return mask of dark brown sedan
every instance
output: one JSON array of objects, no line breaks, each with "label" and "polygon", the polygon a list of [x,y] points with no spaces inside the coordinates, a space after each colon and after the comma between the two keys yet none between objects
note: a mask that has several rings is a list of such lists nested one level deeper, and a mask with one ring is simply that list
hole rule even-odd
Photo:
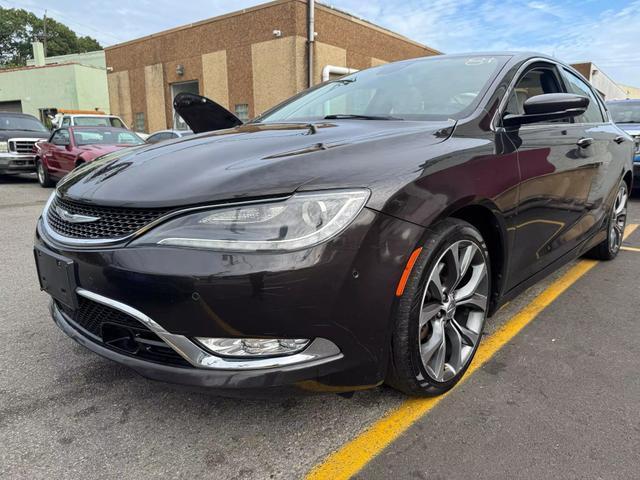
[{"label": "dark brown sedan", "polygon": [[63,331],[89,349],[155,379],[219,389],[266,388],[292,386],[307,390],[346,391],[388,383],[413,396],[446,392],[463,376],[478,347],[486,318],[511,297],[570,260],[585,254],[602,259],[614,259],[620,248],[632,175],[633,140],[612,123],[602,99],[573,68],[540,54],[500,53],[431,57],[393,63],[352,74],[305,91],[246,124],[210,100],[183,93],[174,106],[197,135],[106,155],[67,176],[51,197],[38,224],[35,252],[42,288],[52,296],[52,316]]}]

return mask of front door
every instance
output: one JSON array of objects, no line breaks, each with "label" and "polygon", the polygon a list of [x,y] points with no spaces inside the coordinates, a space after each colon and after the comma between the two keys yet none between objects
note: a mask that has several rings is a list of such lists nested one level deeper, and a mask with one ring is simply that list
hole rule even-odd
[{"label": "front door", "polygon": [[[519,204],[514,227],[515,245],[509,284],[512,288],[540,271],[580,244],[593,231],[594,221],[591,211],[590,193],[594,179],[597,174],[601,158],[596,141],[586,139],[584,126],[566,119],[544,123],[525,125],[510,133],[518,148],[518,162],[520,169]],[[566,88],[557,67],[552,63],[540,62],[532,65],[522,74],[510,96],[505,113],[524,113],[523,104],[526,99],[539,94],[565,92]]]}]

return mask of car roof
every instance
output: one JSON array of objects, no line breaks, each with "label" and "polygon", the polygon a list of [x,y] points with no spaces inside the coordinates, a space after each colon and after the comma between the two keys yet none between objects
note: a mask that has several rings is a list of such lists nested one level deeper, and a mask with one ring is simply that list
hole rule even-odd
[{"label": "car roof", "polygon": [[39,121],[36,117],[30,114],[15,112],[4,111],[0,111],[0,115],[8,116],[21,117],[27,117],[35,119]]},{"label": "car roof", "polygon": [[74,117],[80,117],[105,118],[120,118],[116,115],[108,114],[63,114],[63,116]]}]

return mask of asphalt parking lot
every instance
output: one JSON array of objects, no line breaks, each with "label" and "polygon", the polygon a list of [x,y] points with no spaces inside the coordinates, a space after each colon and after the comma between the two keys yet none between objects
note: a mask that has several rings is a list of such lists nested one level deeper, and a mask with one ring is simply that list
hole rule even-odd
[{"label": "asphalt parking lot", "polygon": [[[48,317],[47,296],[39,291],[31,250],[34,224],[51,190],[40,188],[33,177],[0,178],[0,342],[0,478],[170,478],[279,479],[300,478],[381,418],[406,404],[405,397],[388,388],[359,392],[350,399],[335,395],[298,396],[274,399],[230,399],[182,390],[141,378],[129,370],[90,353],[64,336]],[[640,446],[640,361],[640,298],[637,281],[640,270],[640,228],[628,237],[617,261],[597,264],[583,275],[462,384],[409,427],[356,475],[362,478],[636,478]],[[488,322],[487,335],[491,335],[570,269],[571,264],[510,303]],[[628,223],[640,223],[640,202],[637,198],[630,203]]]}]

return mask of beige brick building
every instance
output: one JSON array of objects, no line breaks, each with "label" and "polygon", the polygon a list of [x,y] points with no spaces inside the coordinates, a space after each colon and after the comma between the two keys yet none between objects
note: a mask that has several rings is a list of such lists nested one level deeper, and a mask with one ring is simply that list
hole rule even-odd
[{"label": "beige brick building", "polygon": [[[308,86],[308,5],[306,0],[277,0],[265,4],[115,45],[106,49],[106,58],[111,112],[119,115],[137,130],[153,131],[182,126],[172,110],[172,98],[182,90],[206,95],[243,118],[253,117]],[[392,61],[441,53],[409,39],[338,10],[317,3],[314,11],[316,36],[311,46],[313,83],[320,82],[323,68],[328,65],[359,70]]]}]

